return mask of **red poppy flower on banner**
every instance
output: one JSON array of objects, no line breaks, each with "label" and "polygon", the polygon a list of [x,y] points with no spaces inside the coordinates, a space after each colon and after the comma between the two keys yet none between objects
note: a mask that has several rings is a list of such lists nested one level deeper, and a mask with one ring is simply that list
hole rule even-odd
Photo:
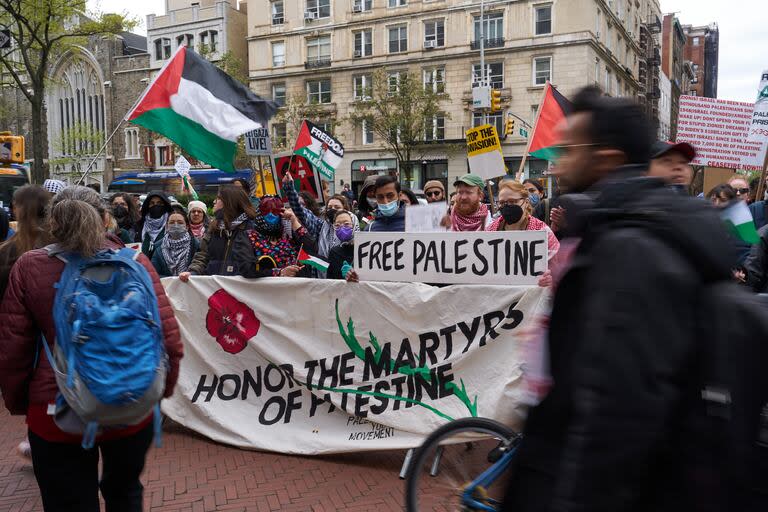
[{"label": "red poppy flower on banner", "polygon": [[206,326],[209,334],[214,337],[225,351],[234,354],[238,353],[246,347],[247,341],[256,335],[260,327],[260,322],[251,308],[236,299],[224,290],[220,289],[208,298],[209,309],[206,319]]}]

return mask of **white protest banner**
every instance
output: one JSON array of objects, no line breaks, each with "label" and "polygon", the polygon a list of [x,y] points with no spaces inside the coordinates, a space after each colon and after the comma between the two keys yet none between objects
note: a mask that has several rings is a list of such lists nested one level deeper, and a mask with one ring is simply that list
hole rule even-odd
[{"label": "white protest banner", "polygon": [[494,125],[487,124],[468,130],[466,133],[467,149],[470,172],[483,178],[488,179],[506,174],[499,136]]},{"label": "white protest banner", "polygon": [[245,150],[247,155],[252,156],[261,156],[270,155],[272,152],[271,142],[268,129],[264,128],[261,128],[245,133]]},{"label": "white protest banner", "polygon": [[756,143],[747,141],[754,104],[694,96],[680,96],[677,142],[687,142],[694,146],[697,154],[692,163],[701,166],[751,170],[762,170],[767,143]]},{"label": "white protest banner", "polygon": [[448,205],[444,200],[426,205],[412,205],[406,208],[405,217],[405,228],[406,232],[445,232],[447,229],[441,225],[441,221],[447,214]]},{"label": "white protest banner", "polygon": [[171,277],[162,280],[180,326],[185,351],[175,394],[162,402],[163,412],[179,423],[215,441],[242,447],[288,453],[315,454],[415,447],[434,429],[452,419],[473,416],[493,418],[520,428],[525,397],[521,367],[525,345],[521,333],[531,328],[544,302],[546,290],[540,287],[478,286],[433,287],[415,283],[347,283],[343,281],[271,278],[252,281],[231,277],[193,277],[188,284]]},{"label": "white protest banner", "polygon": [[383,232],[363,232],[355,234],[354,267],[361,281],[393,281],[450,284],[536,285],[539,276],[547,270],[548,250],[546,231],[497,231],[491,232],[401,233]]},{"label": "white protest banner", "polygon": [[768,140],[768,69],[761,74],[758,91],[758,95],[754,107],[747,139],[748,141],[761,143]]}]

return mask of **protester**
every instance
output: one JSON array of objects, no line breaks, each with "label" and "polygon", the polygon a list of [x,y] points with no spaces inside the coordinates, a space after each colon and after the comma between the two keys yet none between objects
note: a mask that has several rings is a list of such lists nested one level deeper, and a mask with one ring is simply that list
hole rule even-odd
[{"label": "protester", "polygon": [[169,215],[165,228],[165,235],[155,249],[151,261],[159,276],[163,277],[176,276],[187,270],[199,248],[199,241],[192,235],[185,214],[174,212]]},{"label": "protester", "polygon": [[121,230],[119,234],[125,243],[131,243],[136,241],[137,226],[140,216],[139,210],[136,206],[135,202],[129,194],[120,192],[113,195],[110,200],[111,212]]},{"label": "protester", "polygon": [[690,163],[696,156],[693,146],[685,142],[674,143],[658,141],[651,147],[652,155],[648,175],[662,179],[674,190],[684,195],[688,195],[691,182],[693,178],[693,172]]},{"label": "protester", "polygon": [[303,207],[307,209],[313,214],[318,217],[322,217],[322,208],[320,204],[316,198],[309,192],[305,190],[301,190],[303,191],[298,192],[299,200],[299,204]]},{"label": "protester", "polygon": [[354,234],[360,231],[359,223],[357,218],[352,212],[346,211],[338,211],[334,221],[334,227],[337,237],[341,242],[341,244],[331,249],[329,256],[329,266],[327,276],[330,279],[345,279],[347,273],[351,270],[354,254]]},{"label": "protester", "polygon": [[[758,198],[758,200],[753,201],[749,206],[750,214],[751,212],[756,228],[759,230],[768,223],[768,202],[763,198]],[[754,192],[756,196],[760,178],[756,178],[758,182],[753,185],[754,180],[750,183],[750,187]],[[765,190],[768,190],[767,186]]]},{"label": "protester", "polygon": [[344,187],[343,188],[341,194],[342,195],[347,199],[348,206],[350,206],[351,207],[353,202],[355,201],[355,197],[348,183],[347,183],[342,186]]},{"label": "protester", "polygon": [[361,229],[365,229],[370,222],[372,222],[375,216],[375,211],[378,206],[374,191],[375,184],[378,177],[377,175],[369,175],[365,180],[360,190],[358,200],[358,210],[357,214],[360,221]]},{"label": "protester", "polygon": [[744,263],[741,274],[736,276],[744,282],[756,293],[768,293],[768,226],[764,226],[758,232],[760,238],[760,242],[752,246],[749,254]]},{"label": "protester", "polygon": [[729,179],[727,183],[735,190],[738,199],[747,203],[749,202],[749,194],[750,190],[746,178],[742,175],[736,174]]},{"label": "protester", "polygon": [[750,189],[748,202],[751,205],[758,201],[757,195],[760,181],[760,175],[752,178],[749,182],[749,189]]},{"label": "protester", "polygon": [[499,184],[498,197],[498,207],[501,215],[497,218],[487,227],[485,231],[511,231],[518,230],[543,231],[547,232],[548,260],[552,259],[558,252],[560,244],[551,229],[542,221],[532,216],[532,208],[527,187],[514,180],[504,180]]},{"label": "protester", "polygon": [[731,202],[735,200],[737,195],[736,192],[730,184],[721,184],[716,186],[708,193],[707,197],[715,208],[722,209],[728,206]]},{"label": "protester", "polygon": [[482,202],[484,195],[484,188],[485,184],[482,178],[473,174],[464,174],[454,184],[457,192],[455,206],[449,214],[451,231],[483,231],[492,221],[491,213],[487,205]]},{"label": "protester", "polygon": [[205,234],[210,221],[207,214],[207,208],[204,202],[197,200],[193,200],[188,203],[188,216],[191,233],[198,241],[202,239]]},{"label": "protester", "polygon": [[[109,510],[141,511],[143,487],[139,479],[146,454],[153,437],[152,413],[138,425],[111,429],[96,438],[96,449],[85,450],[81,447],[82,435],[74,435],[61,431],[48,411],[56,399],[58,390],[51,365],[46,356],[39,356],[41,333],[48,344],[55,344],[56,336],[52,312],[57,283],[64,268],[65,263],[42,248],[24,253],[13,267],[5,296],[0,307],[0,389],[7,408],[14,415],[26,415],[34,470],[45,510],[60,511],[99,512],[99,489]],[[59,193],[53,201],[49,216],[52,237],[60,250],[91,258],[98,250],[118,248],[105,237],[102,218],[96,210],[102,203],[98,194],[88,187],[68,187]],[[164,393],[167,398],[173,393],[183,349],[176,320],[163,288],[148,259],[141,254],[138,260],[150,275],[158,301],[162,323],[162,336],[169,360]],[[98,474],[100,457],[104,466],[100,480]]]},{"label": "protester", "polygon": [[[301,249],[312,254],[317,252],[317,243],[309,234],[307,229],[301,224],[293,211],[285,209],[279,197],[273,196],[266,196],[261,199],[259,213],[254,221],[255,229],[249,233],[249,238],[252,245],[257,263],[257,275],[263,277],[273,276],[288,277],[313,277],[309,267],[300,265],[298,258]],[[291,228],[290,234],[286,233],[282,219],[288,220]]]},{"label": "protester", "polygon": [[540,202],[544,196],[544,188],[539,181],[534,179],[528,178],[523,181],[523,184],[528,193],[528,198],[531,205],[534,209]]},{"label": "protester", "polygon": [[445,188],[443,184],[440,180],[430,180],[425,184],[424,189],[425,196],[428,203],[439,202],[446,202],[445,192]]},{"label": "protester", "polygon": [[326,206],[326,213],[330,210],[340,211],[343,210],[349,210],[350,208],[349,202],[345,196],[340,194],[335,194],[328,199]]},{"label": "protester", "polygon": [[187,282],[192,275],[237,275],[249,278],[258,277],[254,252],[249,239],[249,231],[255,228],[253,222],[257,214],[243,189],[233,185],[225,185],[220,187],[214,206],[216,213],[200,243],[200,247],[188,269],[178,275],[182,282]]},{"label": "protester", "polygon": [[400,200],[407,206],[418,206],[419,202],[417,196],[409,189],[402,188],[400,192]]},{"label": "protester", "polygon": [[141,250],[150,260],[152,256],[154,249],[161,240],[164,235],[164,228],[167,222],[168,215],[172,212],[172,206],[167,196],[161,192],[150,192],[145,199],[141,208],[141,218],[137,230],[137,237],[136,241],[141,243]]},{"label": "protester", "polygon": [[449,198],[449,207],[448,211],[451,212],[455,207],[457,193],[458,192],[454,191],[450,193]]},{"label": "protester", "polygon": [[580,196],[583,209],[566,211],[569,230],[581,239],[567,271],[557,284],[548,332],[549,366],[553,385],[541,402],[529,411],[522,441],[517,453],[504,509],[520,512],[547,510],[701,510],[695,505],[710,488],[700,484],[693,493],[687,476],[712,467],[696,468],[697,454],[706,447],[694,428],[704,417],[688,418],[686,413],[700,413],[698,388],[691,370],[701,354],[695,354],[701,337],[695,321],[703,282],[728,281],[731,263],[723,224],[708,206],[694,199],[676,196],[661,179],[646,177],[653,131],[640,106],[626,99],[606,97],[591,87],[577,94],[561,131],[561,156],[554,172],[564,193]]},{"label": "protester", "polygon": [[377,206],[376,215],[373,221],[366,227],[366,231],[377,232],[405,232],[405,205],[400,199],[401,186],[396,177],[387,175],[378,176],[373,187],[373,192],[377,202]]},{"label": "protester", "polygon": [[66,183],[60,180],[54,179],[46,179],[43,184],[43,188],[49,193],[51,198],[66,187]]}]

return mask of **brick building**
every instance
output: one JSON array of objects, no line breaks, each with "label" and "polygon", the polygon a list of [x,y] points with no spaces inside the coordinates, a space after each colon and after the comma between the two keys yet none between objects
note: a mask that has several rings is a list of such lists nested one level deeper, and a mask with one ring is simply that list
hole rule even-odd
[{"label": "brick building", "polygon": [[671,82],[670,106],[671,121],[670,126],[670,139],[674,140],[676,136],[679,107],[679,99],[681,95],[686,93],[690,82],[691,65],[686,69],[685,53],[686,35],[677,17],[673,14],[668,14],[663,17],[662,30],[662,49],[661,68]]},{"label": "brick building", "polygon": [[719,47],[719,30],[716,22],[709,25],[696,27],[684,24],[683,28],[687,39],[684,51],[684,57],[686,61],[691,63],[694,77],[690,84],[690,94],[704,97],[717,98]]}]

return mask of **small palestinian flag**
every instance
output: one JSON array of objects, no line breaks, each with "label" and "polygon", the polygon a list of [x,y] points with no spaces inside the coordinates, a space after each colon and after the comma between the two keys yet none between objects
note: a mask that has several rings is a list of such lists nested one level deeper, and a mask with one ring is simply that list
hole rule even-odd
[{"label": "small palestinian flag", "polygon": [[529,142],[528,152],[531,156],[553,162],[558,156],[554,146],[558,143],[557,127],[564,118],[569,114],[572,109],[570,102],[547,82],[544,97],[537,112],[537,116]]},{"label": "small palestinian flag", "polygon": [[753,220],[752,214],[744,201],[736,200],[721,213],[721,217],[729,226],[736,237],[749,244],[755,244],[759,243],[760,239]]},{"label": "small palestinian flag", "polygon": [[333,181],[335,174],[335,170],[342,160],[344,153],[344,147],[340,142],[324,131],[310,122],[304,121],[299,132],[296,143],[294,147],[294,154],[304,157],[311,165],[317,169],[322,177],[329,181]]},{"label": "small palestinian flag", "polygon": [[135,106],[126,116],[126,120],[167,137],[195,158],[227,172],[235,172],[233,163],[239,136],[249,131],[264,127],[277,110],[275,103],[260,98],[243,85],[187,47],[182,45],[165,65],[147,88]]},{"label": "small palestinian flag", "polygon": [[329,263],[317,257],[313,256],[309,254],[301,247],[297,259],[299,263],[303,264],[308,265],[322,272],[326,272],[329,266]]}]

